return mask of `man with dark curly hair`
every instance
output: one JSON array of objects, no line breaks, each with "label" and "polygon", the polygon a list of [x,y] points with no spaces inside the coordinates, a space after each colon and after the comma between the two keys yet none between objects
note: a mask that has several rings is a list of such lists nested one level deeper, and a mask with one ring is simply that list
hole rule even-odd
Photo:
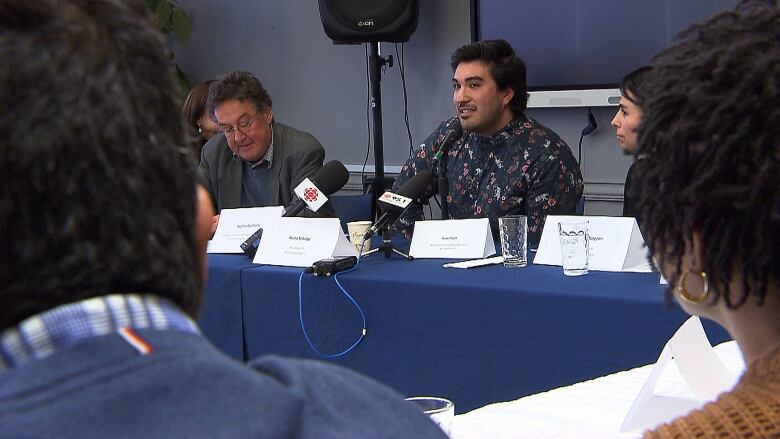
[{"label": "man with dark curly hair", "polygon": [[780,51],[780,9],[768,2],[743,2],[734,12],[722,13],[685,31],[674,45],[656,57],[646,89],[650,92],[643,103],[643,124],[639,129],[639,152],[644,158],[636,163],[637,209],[644,237],[658,265],[671,286],[668,292],[687,312],[717,321],[734,337],[742,352],[747,369],[735,387],[704,407],[644,435],[648,438],[775,438],[780,437],[780,233]]},{"label": "man with dark curly hair", "polygon": [[446,437],[430,419],[391,390],[356,373],[324,363],[267,357],[256,360],[249,367],[224,356],[206,341],[193,321],[200,305],[205,274],[205,250],[212,211],[206,190],[196,191],[196,168],[179,111],[178,91],[163,38],[142,0],[0,0],[0,48],[2,92],[0,96],[0,173],[5,178],[0,203],[0,438],[105,437],[355,438]]},{"label": "man with dark curly hair", "polygon": [[[449,194],[440,201],[446,206],[449,218],[489,218],[494,236],[498,236],[498,218],[507,215],[528,215],[528,243],[534,247],[538,245],[546,215],[575,214],[577,204],[583,192],[583,183],[580,168],[569,147],[556,133],[525,114],[528,97],[526,86],[526,65],[506,40],[487,40],[461,46],[451,56],[453,99],[456,117],[444,121],[420,146],[415,153],[404,165],[394,185],[396,190],[419,172],[425,170],[440,173],[445,169]],[[422,208],[410,208],[400,221],[402,231],[409,236],[414,221],[422,218]],[[455,125],[461,125],[463,133],[449,145],[442,145]],[[421,196],[426,200],[438,192],[438,185],[431,183]]]}]

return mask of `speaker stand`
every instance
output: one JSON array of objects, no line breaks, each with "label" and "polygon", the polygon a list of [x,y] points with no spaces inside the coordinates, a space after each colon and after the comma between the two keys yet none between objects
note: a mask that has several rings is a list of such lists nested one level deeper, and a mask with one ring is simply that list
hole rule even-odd
[{"label": "speaker stand", "polygon": [[372,194],[372,215],[375,219],[378,213],[377,204],[378,198],[389,188],[391,179],[385,178],[384,173],[383,138],[381,96],[381,68],[386,65],[389,67],[393,66],[393,57],[383,58],[379,53],[379,42],[370,42],[369,63],[370,93],[370,97],[372,112],[373,135],[374,141],[374,177],[364,180],[364,187],[366,191],[370,190]]}]

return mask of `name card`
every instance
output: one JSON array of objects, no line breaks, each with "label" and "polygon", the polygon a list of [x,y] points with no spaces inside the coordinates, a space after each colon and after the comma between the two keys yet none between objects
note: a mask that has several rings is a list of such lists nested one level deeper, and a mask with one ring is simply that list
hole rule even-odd
[{"label": "name card", "polygon": [[322,192],[316,186],[309,178],[305,178],[299,185],[294,188],[294,192],[298,197],[306,203],[311,210],[316,211],[324,205],[328,201],[328,197]]},{"label": "name card", "polygon": [[415,221],[414,231],[410,249],[410,255],[416,258],[451,258],[455,259],[474,258],[481,258],[493,255],[496,253],[488,218],[481,218],[477,219]]},{"label": "name card", "polygon": [[588,219],[589,270],[621,272],[651,272],[652,270],[647,258],[647,250],[635,219],[630,217],[586,216],[561,216],[549,215],[546,219],[538,250],[534,259],[533,264],[556,265],[561,266],[561,252],[558,225],[562,221],[578,219]]},{"label": "name card", "polygon": [[307,218],[291,217],[285,218],[279,217],[264,233],[256,252],[254,263],[283,266],[306,267],[321,259],[343,256],[358,256],[355,248],[347,239],[343,232],[339,218]]},{"label": "name card", "polygon": [[[730,372],[715,353],[706,336],[699,318],[694,316],[690,318],[683,324],[666,344],[652,370],[625,417],[620,429],[621,432],[636,431],[650,429],[684,415],[710,401],[715,400],[720,393],[733,387],[739,377]],[[664,395],[656,394],[656,387],[662,374],[673,358],[687,387],[693,395]]]},{"label": "name card", "polygon": [[239,246],[259,228],[266,229],[267,224],[272,223],[282,215],[284,208],[281,206],[273,206],[271,207],[263,207],[228,209],[223,209],[220,214],[219,222],[214,236],[208,244],[207,253],[244,253]]}]

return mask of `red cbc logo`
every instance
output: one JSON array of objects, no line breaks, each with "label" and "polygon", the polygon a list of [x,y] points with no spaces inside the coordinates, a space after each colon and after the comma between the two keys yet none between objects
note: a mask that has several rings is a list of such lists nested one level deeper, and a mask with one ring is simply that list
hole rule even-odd
[{"label": "red cbc logo", "polygon": [[305,200],[309,202],[313,202],[317,200],[318,196],[318,192],[317,188],[313,187],[309,187],[305,189],[304,190],[304,196]]}]

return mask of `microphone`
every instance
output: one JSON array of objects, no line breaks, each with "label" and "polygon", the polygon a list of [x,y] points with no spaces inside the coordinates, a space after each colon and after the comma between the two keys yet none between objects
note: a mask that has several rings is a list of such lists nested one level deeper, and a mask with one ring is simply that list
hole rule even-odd
[{"label": "microphone", "polygon": [[282,216],[285,217],[292,217],[297,216],[307,205],[312,211],[316,211],[324,204],[328,201],[328,196],[336,192],[346,184],[349,178],[349,173],[345,166],[340,162],[336,160],[332,160],[319,169],[311,178],[305,178],[294,190],[298,198],[286,209]]},{"label": "microphone", "polygon": [[457,117],[450,123],[448,131],[446,134],[433,158],[435,164],[435,171],[438,178],[437,185],[438,193],[442,201],[440,210],[442,219],[448,219],[449,216],[448,211],[447,199],[449,192],[449,181],[447,176],[446,161],[446,156],[453,142],[460,138],[463,132],[462,127]]},{"label": "microphone", "polygon": [[364,241],[368,239],[382,229],[393,224],[408,208],[418,198],[425,188],[431,181],[433,177],[432,173],[426,170],[422,170],[405,183],[398,191],[398,193],[387,191],[378,199],[378,205],[381,205],[384,212],[374,224],[368,229],[363,238]]},{"label": "microphone", "polygon": [[462,128],[457,118],[450,123],[449,128],[438,149],[434,155],[434,160],[441,160],[447,153],[453,142],[461,137],[463,132]]}]

